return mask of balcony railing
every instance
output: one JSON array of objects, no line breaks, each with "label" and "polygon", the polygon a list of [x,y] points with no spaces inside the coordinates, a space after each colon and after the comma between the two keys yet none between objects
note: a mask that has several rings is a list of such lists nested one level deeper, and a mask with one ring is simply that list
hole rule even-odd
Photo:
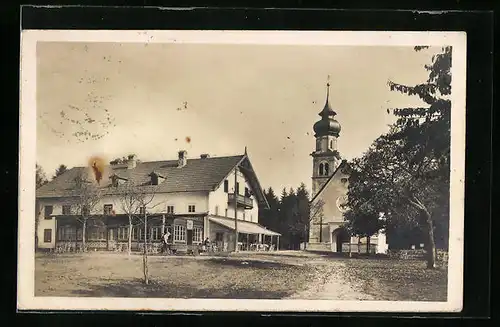
[{"label": "balcony railing", "polygon": [[[238,206],[241,206],[247,209],[252,209],[253,207],[253,200],[251,197],[237,194],[237,196],[236,201]],[[234,199],[235,201],[234,195],[235,197],[234,193],[228,193],[228,204],[234,204]]]}]

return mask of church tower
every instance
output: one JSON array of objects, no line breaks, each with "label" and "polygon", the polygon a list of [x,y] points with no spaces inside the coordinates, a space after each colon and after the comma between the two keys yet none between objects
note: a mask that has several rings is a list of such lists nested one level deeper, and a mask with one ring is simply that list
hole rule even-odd
[{"label": "church tower", "polygon": [[316,122],[313,127],[315,133],[316,143],[315,151],[311,153],[313,160],[312,189],[313,198],[334,172],[340,163],[341,159],[337,147],[337,139],[341,130],[341,126],[337,120],[335,120],[336,113],[331,107],[329,100],[330,83],[327,83],[327,91],[326,102],[323,109],[318,115],[322,118]]}]

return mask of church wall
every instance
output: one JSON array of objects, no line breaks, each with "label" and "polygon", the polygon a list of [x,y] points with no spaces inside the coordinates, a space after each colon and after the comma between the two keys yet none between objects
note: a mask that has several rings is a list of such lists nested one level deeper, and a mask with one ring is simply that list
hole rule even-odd
[{"label": "church wall", "polygon": [[[327,225],[334,223],[341,223],[344,221],[342,212],[338,208],[337,200],[338,198],[347,194],[348,187],[348,183],[342,183],[342,178],[348,178],[348,175],[344,174],[339,170],[336,175],[332,178],[328,184],[317,197],[314,201],[313,205],[321,199],[324,203],[323,207],[322,232],[322,242],[330,242],[330,227]],[[310,233],[310,242],[319,242],[319,220],[311,226]]]}]

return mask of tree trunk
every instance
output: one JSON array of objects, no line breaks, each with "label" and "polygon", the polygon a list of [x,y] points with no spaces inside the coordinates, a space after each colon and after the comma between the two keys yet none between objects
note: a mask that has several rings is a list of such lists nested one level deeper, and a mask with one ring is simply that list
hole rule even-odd
[{"label": "tree trunk", "polygon": [[427,268],[432,269],[436,268],[436,248],[434,236],[434,226],[430,212],[427,209],[424,204],[420,201],[414,196],[410,200],[410,202],[423,216],[425,218],[427,230],[428,241],[426,254],[427,258]]},{"label": "tree trunk", "polygon": [[129,215],[129,220],[128,237],[128,253],[129,257],[131,255],[132,237],[132,227],[133,229],[132,220],[132,216]]},{"label": "tree trunk", "polygon": [[434,225],[430,214],[425,208],[422,211],[425,216],[427,224],[428,241],[427,262],[427,268],[432,269],[436,268],[436,248],[434,236]]},{"label": "tree trunk", "polygon": [[143,260],[143,264],[144,282],[145,284],[149,284],[148,271],[147,244],[147,215],[145,212],[144,217],[144,243]]},{"label": "tree trunk", "polygon": [[83,219],[82,234],[82,252],[86,252],[86,218]]}]

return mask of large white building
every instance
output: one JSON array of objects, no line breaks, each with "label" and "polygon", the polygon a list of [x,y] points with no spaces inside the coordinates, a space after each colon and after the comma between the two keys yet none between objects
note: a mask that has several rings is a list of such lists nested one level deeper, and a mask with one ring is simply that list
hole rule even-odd
[{"label": "large white building", "polygon": [[[120,200],[120,185],[131,183],[145,190],[149,188],[154,191],[153,201],[144,208],[148,213],[147,239],[151,240],[152,246],[160,247],[163,234],[167,231],[171,234],[169,241],[175,249],[182,250],[201,243],[208,237],[210,241],[215,242],[220,250],[233,251],[235,246],[235,212],[237,217],[237,227],[240,243],[263,242],[277,244],[280,235],[258,224],[259,209],[266,209],[268,205],[245,148],[244,155],[221,157],[212,157],[205,155],[191,159],[187,157],[186,151],[179,151],[177,160],[141,162],[134,156],[130,156],[126,162],[113,162],[105,166],[98,188],[101,195],[99,202],[92,210],[91,217],[86,224],[86,243],[89,249],[114,250],[127,250],[129,221],[127,213]],[[38,222],[38,249],[52,249],[62,246],[78,249],[82,243],[82,225],[78,202],[79,192],[75,182],[79,176],[86,176],[89,182],[96,183],[91,167],[73,167],[36,191]],[[132,250],[139,250],[143,249],[144,227],[141,212],[137,212],[132,231]]]},{"label": "large white building", "polygon": [[[337,114],[332,108],[329,101],[329,84],[327,84],[327,96],[325,106],[319,114],[321,119],[314,124],[313,128],[315,133],[316,143],[315,151],[310,154],[313,158],[312,193],[311,207],[313,212],[319,212],[313,208],[321,207],[323,215],[317,215],[311,223],[309,233],[309,241],[307,245],[308,250],[340,252],[367,252],[367,239],[351,236],[343,226],[345,222],[343,215],[345,210],[342,206],[346,199],[348,189],[349,175],[345,169],[346,163],[341,157],[337,148],[337,139],[340,135],[341,125],[335,118]],[[385,234],[379,233],[370,237],[371,252],[383,253],[387,252],[387,247]]]}]

